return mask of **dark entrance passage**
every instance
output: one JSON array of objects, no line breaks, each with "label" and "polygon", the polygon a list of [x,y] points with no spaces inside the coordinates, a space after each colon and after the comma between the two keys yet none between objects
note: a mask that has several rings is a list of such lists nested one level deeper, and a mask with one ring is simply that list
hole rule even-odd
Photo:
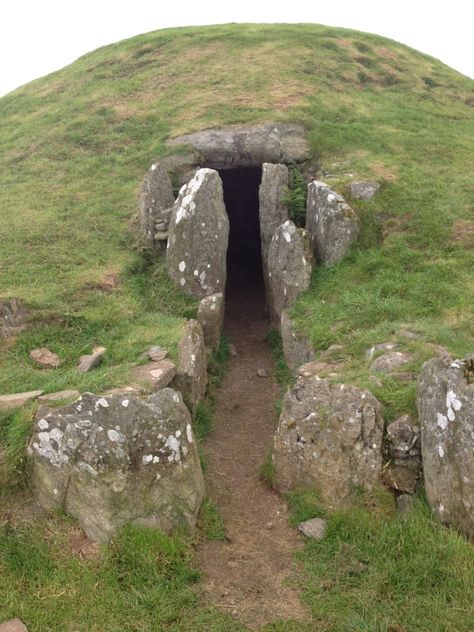
[{"label": "dark entrance passage", "polygon": [[231,303],[235,293],[240,295],[242,291],[262,293],[263,301],[263,277],[261,255],[259,211],[259,188],[262,176],[262,167],[240,168],[218,171],[223,183],[224,195],[224,200],[230,224],[230,230],[227,261],[227,285],[226,292]]}]

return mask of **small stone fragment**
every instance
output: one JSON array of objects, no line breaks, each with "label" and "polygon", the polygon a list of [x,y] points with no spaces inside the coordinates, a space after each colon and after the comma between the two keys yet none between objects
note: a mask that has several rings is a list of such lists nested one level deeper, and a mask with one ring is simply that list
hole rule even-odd
[{"label": "small stone fragment", "polygon": [[257,376],[263,378],[267,378],[269,377],[269,373],[267,369],[263,368],[258,368],[257,371]]},{"label": "small stone fragment", "polygon": [[58,355],[47,348],[38,348],[31,351],[30,350],[29,357],[37,363],[44,368],[56,368],[60,365],[61,361]]},{"label": "small stone fragment", "polygon": [[26,627],[19,618],[13,619],[0,624],[0,632],[28,632]]},{"label": "small stone fragment", "polygon": [[372,181],[357,181],[350,184],[350,193],[351,197],[355,199],[368,200],[372,200],[375,195],[380,188],[380,183]]},{"label": "small stone fragment", "polygon": [[72,399],[76,399],[80,397],[80,391],[71,389],[73,390],[65,390],[46,394],[38,397],[38,401],[45,403],[55,402],[59,401]]},{"label": "small stone fragment", "polygon": [[97,347],[93,349],[92,354],[83,356],[80,357],[80,362],[77,368],[78,372],[84,373],[89,371],[97,367],[102,361],[104,355],[106,351],[106,347]]},{"label": "small stone fragment", "polygon": [[237,357],[239,354],[237,350],[235,345],[232,342],[229,346],[229,352],[231,357]]},{"label": "small stone fragment", "polygon": [[398,343],[390,342],[386,342],[384,343],[380,343],[373,346],[366,350],[365,355],[366,359],[371,360],[374,356],[374,355],[380,352],[386,352],[391,351],[399,347]]},{"label": "small stone fragment", "polygon": [[327,520],[320,518],[314,518],[299,524],[298,528],[306,537],[318,540],[322,540],[325,536],[327,525]]},{"label": "small stone fragment", "polygon": [[25,392],[13,394],[4,395],[0,395],[0,411],[3,412],[20,408],[35,400],[41,395],[45,392],[41,390],[37,390],[35,391]]},{"label": "small stone fragment", "polygon": [[167,350],[158,346],[152,346],[146,353],[147,357],[152,361],[154,362],[158,362],[165,359],[168,354]]},{"label": "small stone fragment", "polygon": [[155,361],[145,365],[138,366],[133,369],[133,376],[136,380],[145,382],[155,391],[162,389],[169,386],[176,374],[176,365],[168,359],[164,359],[159,361]]}]

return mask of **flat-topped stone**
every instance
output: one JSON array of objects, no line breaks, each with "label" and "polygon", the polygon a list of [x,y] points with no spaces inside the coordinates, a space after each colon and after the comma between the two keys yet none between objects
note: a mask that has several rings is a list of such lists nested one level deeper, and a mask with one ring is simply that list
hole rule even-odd
[{"label": "flat-topped stone", "polygon": [[20,408],[33,401],[43,394],[44,391],[40,390],[34,390],[36,391],[31,391],[19,393],[3,395],[0,395],[0,411],[4,412]]}]

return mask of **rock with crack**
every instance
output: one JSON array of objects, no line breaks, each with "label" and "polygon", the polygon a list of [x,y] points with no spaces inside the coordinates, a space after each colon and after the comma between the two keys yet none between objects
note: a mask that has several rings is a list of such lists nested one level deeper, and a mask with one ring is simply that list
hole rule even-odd
[{"label": "rock with crack", "polygon": [[281,314],[281,334],[284,358],[288,367],[295,376],[300,366],[314,359],[315,356],[313,347],[309,339],[300,333],[296,328],[293,320],[289,314],[289,310],[284,309]]},{"label": "rock with crack", "polygon": [[421,436],[421,446],[425,487],[427,498],[433,512],[443,524],[450,525],[461,531],[469,537],[474,537],[474,433],[473,429],[474,411],[474,385],[469,378],[468,368],[474,361],[474,353],[463,360],[455,360],[445,357],[432,359],[425,363],[420,374],[417,395],[417,404],[420,418]]},{"label": "rock with crack", "polygon": [[28,449],[29,466],[34,493],[41,506],[47,510],[63,510],[75,517],[87,535],[97,541],[106,541],[125,524],[143,525],[168,531],[181,526],[194,527],[204,492],[204,485],[189,413],[179,394],[171,389],[164,389],[144,400],[131,395],[97,396],[85,393],[76,403],[62,408],[39,410]]},{"label": "rock with crack", "polygon": [[171,180],[167,170],[162,163],[156,163],[151,166],[143,181],[140,194],[138,215],[139,223],[139,235],[142,246],[148,249],[156,250],[158,239],[156,239],[157,229],[157,224],[162,225],[162,229],[165,233],[168,227],[171,210],[174,204],[174,198]]},{"label": "rock with crack", "polygon": [[271,122],[252,125],[241,125],[218,129],[209,129],[178,137],[168,141],[168,145],[173,146],[183,145],[193,148],[202,156],[206,164],[216,169],[243,167],[257,167],[266,162],[273,163],[301,163],[310,158],[310,149],[305,129],[299,124],[277,123]]},{"label": "rock with crack", "polygon": [[202,327],[204,338],[205,346],[212,351],[216,350],[219,345],[222,331],[224,316],[224,300],[223,293],[221,292],[206,297],[201,300],[199,304],[197,318]]},{"label": "rock with crack", "polygon": [[345,201],[343,197],[334,191],[325,183],[315,180],[308,185],[306,220],[306,226],[316,260],[325,265],[332,265],[339,262],[346,254],[353,242],[357,239],[360,228],[360,223],[355,213]]},{"label": "rock with crack", "polygon": [[197,405],[205,395],[207,384],[207,362],[203,331],[200,323],[196,320],[189,320],[186,325],[184,333],[178,345],[178,356],[177,373],[171,385],[181,392],[185,403],[193,413],[196,409]]},{"label": "rock with crack", "polygon": [[188,184],[183,186],[176,201],[170,222],[166,261],[168,273],[175,283],[187,294],[198,299],[224,291],[226,282],[226,260],[229,229],[229,222],[224,204],[222,183],[217,171],[200,168]]},{"label": "rock with crack", "polygon": [[350,503],[351,494],[357,488],[372,489],[379,479],[382,467],[383,413],[382,406],[370,392],[346,384],[331,384],[328,380],[313,376],[299,377],[294,387],[288,391],[283,401],[281,414],[273,445],[273,460],[277,489],[284,490],[305,487],[317,488],[327,505],[334,508],[343,507]]},{"label": "rock with crack", "polygon": [[263,275],[264,279],[267,297],[269,293],[268,260],[270,247],[273,236],[278,227],[289,219],[287,206],[281,201],[286,187],[288,186],[289,176],[287,165],[264,163],[262,166],[262,180],[259,189],[259,208],[260,230]]},{"label": "rock with crack", "polygon": [[279,328],[281,323],[281,315],[284,309],[291,307],[299,295],[309,287],[313,265],[313,258],[307,233],[304,229],[298,228],[289,220],[277,228],[273,236],[269,251],[268,264],[268,271],[269,289],[268,302],[270,313],[270,320],[273,327]]}]

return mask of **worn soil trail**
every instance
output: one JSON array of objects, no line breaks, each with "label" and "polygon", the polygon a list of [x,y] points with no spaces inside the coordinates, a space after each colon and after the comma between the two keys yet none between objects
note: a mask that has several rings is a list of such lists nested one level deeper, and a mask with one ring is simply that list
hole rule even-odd
[{"label": "worn soil trail", "polygon": [[[232,287],[232,303],[226,305],[225,331],[238,350],[238,357],[231,357],[229,369],[219,389],[215,411],[215,427],[204,445],[208,462],[207,481],[208,494],[219,510],[224,520],[227,541],[205,541],[197,551],[197,563],[203,574],[201,586],[204,599],[232,615],[252,629],[258,629],[268,623],[279,619],[300,620],[307,617],[296,590],[289,585],[293,562],[293,553],[303,545],[298,532],[288,526],[288,511],[284,502],[261,481],[260,474],[262,465],[270,448],[277,421],[275,406],[279,393],[279,387],[272,376],[273,360],[266,338],[268,323],[264,313],[263,288],[252,288]],[[268,378],[257,377],[258,368],[268,369]]]}]

